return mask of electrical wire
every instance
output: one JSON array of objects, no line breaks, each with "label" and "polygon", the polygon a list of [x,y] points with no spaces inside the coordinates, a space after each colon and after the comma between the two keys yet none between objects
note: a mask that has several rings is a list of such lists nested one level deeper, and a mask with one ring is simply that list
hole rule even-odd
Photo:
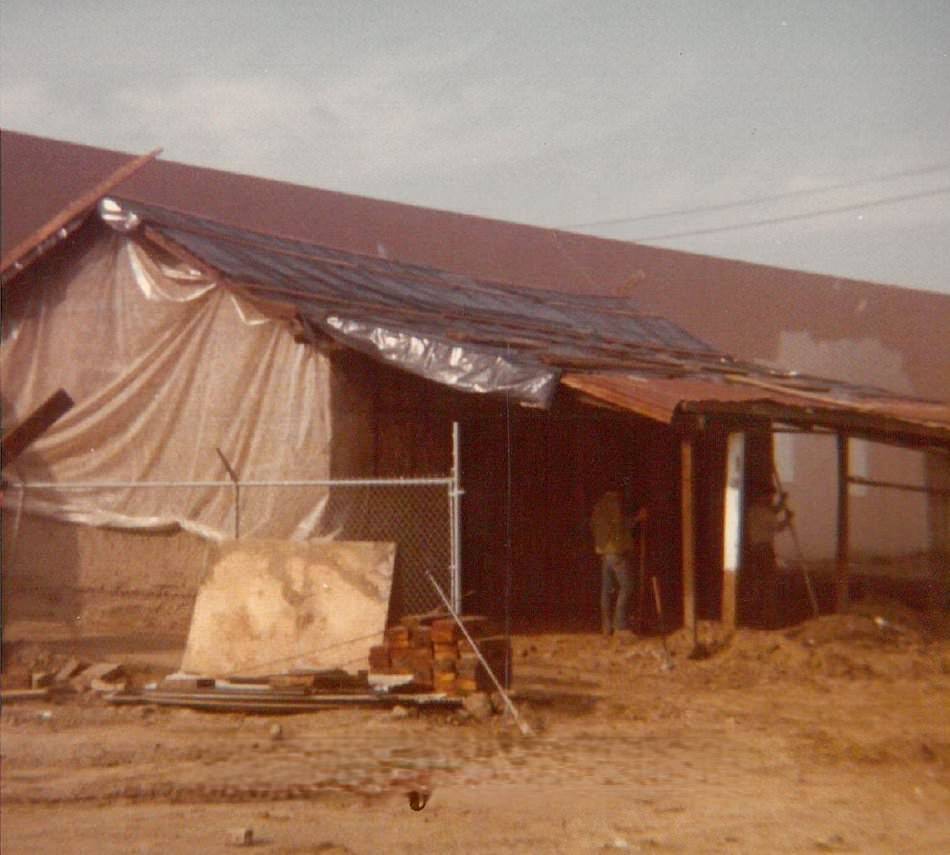
[{"label": "electrical wire", "polygon": [[846,189],[851,189],[869,184],[931,174],[950,169],[950,163],[941,163],[913,169],[819,187],[759,196],[737,201],[710,204],[670,210],[654,213],[612,218],[566,225],[559,228],[570,230],[625,224],[678,216],[688,216],[696,214],[722,211],[738,207],[742,207]]},{"label": "electrical wire", "polygon": [[680,231],[643,237],[626,238],[628,240],[640,243],[648,243],[664,240],[705,235],[805,220],[813,218],[895,204],[902,202],[928,198],[950,193],[950,185],[916,193],[881,198],[867,202],[839,206],[813,211],[762,219],[740,223],[706,228]]}]

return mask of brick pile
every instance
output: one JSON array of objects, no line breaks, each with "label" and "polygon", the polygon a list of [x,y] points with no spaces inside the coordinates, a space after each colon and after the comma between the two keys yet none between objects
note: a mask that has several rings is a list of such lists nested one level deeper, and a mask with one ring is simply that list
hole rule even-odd
[{"label": "brick pile", "polygon": [[[383,644],[370,648],[369,674],[412,675],[412,685],[422,691],[432,691],[454,695],[466,695],[477,691],[492,692],[496,687],[453,617],[437,615],[412,615],[405,617],[397,624],[386,629]],[[511,648],[507,638],[495,635],[490,619],[479,616],[462,616],[461,620],[500,683],[507,688],[511,678]]]}]

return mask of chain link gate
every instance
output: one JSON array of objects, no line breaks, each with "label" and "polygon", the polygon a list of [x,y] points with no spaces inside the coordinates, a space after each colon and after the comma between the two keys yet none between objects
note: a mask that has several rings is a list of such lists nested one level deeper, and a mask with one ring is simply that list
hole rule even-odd
[{"label": "chain link gate", "polygon": [[430,575],[448,595],[454,610],[461,611],[460,546],[459,430],[457,423],[452,424],[452,472],[445,477],[333,480],[325,482],[330,491],[325,525],[340,540],[390,541],[396,544],[394,573],[389,612],[391,622],[407,614],[424,612],[442,607],[443,603],[429,580]]}]

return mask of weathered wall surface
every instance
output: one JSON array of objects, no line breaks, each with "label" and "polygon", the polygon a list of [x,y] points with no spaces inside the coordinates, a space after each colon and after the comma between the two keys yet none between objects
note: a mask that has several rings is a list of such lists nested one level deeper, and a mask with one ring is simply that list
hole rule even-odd
[{"label": "weathered wall surface", "polygon": [[23,515],[17,531],[15,507],[7,507],[3,514],[2,583],[4,622],[20,620],[44,620],[64,622],[85,633],[101,633],[158,630],[167,634],[184,636],[190,622],[195,596],[207,559],[209,543],[189,533],[151,533],[92,528]]},{"label": "weathered wall surface", "polygon": [[[834,437],[784,436],[777,455],[783,482],[789,492],[803,551],[808,559],[830,559],[836,552],[837,451]],[[874,337],[830,340],[817,339],[807,332],[785,330],[779,335],[775,362],[789,369],[880,387],[900,393],[915,394],[914,385],[907,371],[903,354]],[[928,501],[924,494],[852,485],[848,494],[851,517],[851,547],[855,557],[868,559],[921,555],[928,550]],[[922,452],[859,440],[850,440],[849,463],[852,475],[880,481],[925,485],[926,459]],[[792,540],[787,536],[779,539],[780,554],[796,558]]]}]

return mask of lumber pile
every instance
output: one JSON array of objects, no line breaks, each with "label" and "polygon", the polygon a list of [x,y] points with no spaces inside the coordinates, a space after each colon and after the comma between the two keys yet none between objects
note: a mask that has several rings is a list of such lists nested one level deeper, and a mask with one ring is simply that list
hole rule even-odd
[{"label": "lumber pile", "polygon": [[[369,674],[412,675],[412,684],[420,690],[456,695],[495,691],[495,686],[476,652],[452,617],[440,615],[411,615],[401,619],[399,623],[386,629],[383,644],[372,647],[369,656]],[[489,619],[481,616],[461,616],[461,621],[499,682],[507,689],[511,678],[511,651],[508,639],[494,634],[494,627]]]}]

